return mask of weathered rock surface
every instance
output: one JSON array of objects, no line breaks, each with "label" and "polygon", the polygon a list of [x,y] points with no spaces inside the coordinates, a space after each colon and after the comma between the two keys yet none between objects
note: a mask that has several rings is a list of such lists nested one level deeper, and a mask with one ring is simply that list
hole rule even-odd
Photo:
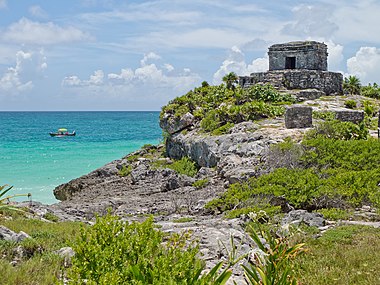
[{"label": "weathered rock surface", "polygon": [[298,225],[302,223],[304,223],[309,226],[321,227],[325,225],[325,219],[324,219],[322,214],[318,213],[314,213],[308,212],[305,210],[293,210],[286,214],[282,221],[283,225],[287,224]]},{"label": "weathered rock surface", "polygon": [[195,120],[194,116],[190,113],[186,113],[186,114],[180,117],[176,117],[170,114],[165,114],[163,118],[160,121],[160,126],[162,129],[170,134],[173,134],[181,131],[185,129],[194,124]]},{"label": "weathered rock surface", "polygon": [[[199,243],[201,256],[206,262],[206,267],[211,268],[216,265],[220,261],[228,261],[228,254],[232,249],[231,239],[232,239],[236,250],[236,257],[247,255],[255,246],[253,241],[243,228],[241,221],[237,219],[225,220],[218,217],[207,216],[205,217],[199,217],[192,221],[184,223],[174,223],[171,221],[163,221],[158,223],[163,231],[172,233],[173,232],[178,233],[184,231],[190,231],[192,234],[192,238],[200,242]],[[244,258],[242,261],[234,266],[233,273],[234,273],[228,284],[233,284],[233,279],[239,284],[246,284],[244,280],[241,265],[245,260]],[[174,219],[175,215],[171,218]]]},{"label": "weathered rock surface", "polygon": [[15,242],[20,242],[26,239],[31,237],[29,235],[22,231],[21,231],[18,233],[16,233],[9,229],[4,226],[0,225],[0,240],[10,241]]},{"label": "weathered rock surface", "polygon": [[307,106],[295,105],[288,107],[285,114],[285,126],[288,128],[308,128],[312,127],[312,108]]},{"label": "weathered rock surface", "polygon": [[246,179],[256,174],[258,166],[267,153],[271,145],[282,141],[287,137],[300,138],[307,129],[302,130],[298,129],[285,129],[283,120],[267,120],[267,125],[259,125],[245,122],[234,126],[231,130],[229,134],[217,136],[208,136],[201,134],[197,134],[195,130],[191,131],[186,134],[176,134],[167,139],[166,152],[168,156],[175,159],[179,159],[185,156],[189,157],[199,165],[205,167],[217,167],[218,174],[232,183]]},{"label": "weathered rock surface", "polygon": [[362,110],[357,110],[341,109],[337,109],[333,111],[335,112],[335,117],[337,120],[355,123],[357,124],[362,122],[364,119],[364,111]]}]

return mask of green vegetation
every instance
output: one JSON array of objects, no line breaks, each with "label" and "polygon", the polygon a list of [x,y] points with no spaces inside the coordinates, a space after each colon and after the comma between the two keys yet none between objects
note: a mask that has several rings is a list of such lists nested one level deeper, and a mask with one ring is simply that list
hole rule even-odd
[{"label": "green vegetation", "polygon": [[43,218],[52,222],[58,222],[59,220],[59,218],[55,215],[53,213],[47,212],[47,213],[43,215]]},{"label": "green vegetation", "polygon": [[290,104],[296,101],[290,94],[281,94],[272,86],[268,84],[264,85],[256,85],[243,89],[239,86],[233,84],[234,80],[232,75],[228,80],[229,83],[216,86],[205,85],[201,87],[196,88],[185,95],[176,98],[163,107],[161,114],[161,119],[164,113],[168,113],[178,118],[189,112],[193,114],[200,124],[203,131],[216,134],[222,134],[227,132],[234,124],[239,122],[264,118],[279,116],[283,114],[285,110],[282,104]]},{"label": "green vegetation", "polygon": [[361,95],[372,98],[376,99],[380,99],[380,86],[377,86],[379,85],[375,83],[374,82],[372,86],[370,83],[366,86],[362,86],[361,89]]},{"label": "green vegetation", "polygon": [[[16,232],[24,231],[30,235],[33,239],[27,239],[19,243],[17,243],[0,240],[0,267],[1,284],[7,285],[20,284],[28,285],[31,284],[55,284],[61,275],[61,271],[63,267],[63,259],[53,252],[63,247],[69,246],[72,240],[79,234],[80,224],[72,222],[48,223],[31,219],[27,219],[19,216],[9,220],[0,220],[0,224]],[[16,253],[16,249],[19,245],[26,254],[20,259],[16,266],[10,264]]]},{"label": "green vegetation", "polygon": [[132,171],[132,167],[131,165],[125,166],[127,165],[122,165],[121,169],[118,171],[118,175],[121,177],[125,177],[129,175],[130,175],[130,174]]},{"label": "green vegetation", "polygon": [[173,170],[180,174],[186,175],[192,177],[193,177],[197,174],[198,170],[196,163],[187,157],[184,157],[179,160],[176,160],[172,163],[168,163],[167,161],[163,160],[156,160],[152,162],[152,167],[155,168],[168,168]]},{"label": "green vegetation", "polygon": [[137,161],[137,160],[139,157],[139,155],[137,154],[133,154],[135,155],[130,155],[126,157],[128,162],[132,162]]},{"label": "green vegetation", "polygon": [[326,208],[324,209],[320,209],[316,212],[323,214],[324,218],[328,220],[336,220],[334,221],[341,220],[347,220],[351,215],[351,213],[349,211],[341,209],[334,208],[330,208],[326,209]]},{"label": "green vegetation", "polygon": [[376,260],[380,259],[380,246],[378,239],[380,233],[380,229],[361,226],[342,226],[327,231],[323,236],[317,239],[306,239],[307,245],[308,253],[300,256],[296,259],[294,265],[299,282],[306,285],[323,285],[327,284],[346,285],[356,285],[379,284],[380,278],[380,274]]},{"label": "green vegetation", "polygon": [[196,181],[192,184],[192,186],[199,189],[203,188],[208,184],[209,180],[210,179],[206,178],[204,179],[200,179]]},{"label": "green vegetation", "polygon": [[312,115],[313,119],[330,120],[334,120],[335,118],[335,113],[330,111],[313,111]]},{"label": "green vegetation", "polygon": [[310,139],[315,138],[322,136],[326,138],[337,140],[363,140],[367,139],[368,135],[368,130],[363,122],[358,125],[350,122],[342,122],[338,120],[327,120],[316,125],[316,127],[306,134],[306,138]]},{"label": "green vegetation", "polygon": [[344,103],[345,107],[351,109],[355,109],[357,106],[357,104],[355,100],[346,100]]},{"label": "green vegetation", "polygon": [[268,232],[261,231],[261,237],[265,239],[266,243],[265,246],[257,232],[250,226],[248,230],[250,235],[256,244],[258,249],[254,251],[253,256],[249,261],[249,265],[247,266],[243,265],[245,275],[249,284],[256,285],[296,285],[297,281],[291,265],[292,258],[293,259],[304,251],[304,244],[298,244],[291,246],[286,237],[274,237],[272,233],[267,231]]},{"label": "green vegetation", "polygon": [[6,204],[6,202],[15,197],[31,197],[31,195],[30,193],[26,194],[18,194],[8,195],[8,192],[14,187],[12,186],[7,185],[4,185],[0,186],[0,214],[1,212],[18,211],[23,211],[22,209],[15,207],[11,205]]},{"label": "green vegetation", "polygon": [[73,260],[73,266],[68,273],[68,277],[73,280],[68,284],[79,284],[86,280],[88,284],[189,284],[199,270],[203,269],[204,265],[196,256],[198,249],[194,244],[187,245],[188,234],[168,236],[164,245],[164,233],[154,229],[153,221],[151,217],[141,224],[137,223],[125,224],[116,217],[109,215],[102,218],[97,218],[95,225],[82,231],[73,248],[76,254]]},{"label": "green vegetation", "polygon": [[190,233],[174,234],[168,235],[155,229],[152,218],[148,218],[145,222],[141,223],[134,222],[129,224],[122,221],[118,218],[109,214],[103,217],[97,217],[95,225],[91,227],[83,229],[73,248],[76,254],[72,261],[73,265],[68,271],[69,284],[81,284],[86,280],[85,284],[107,284],[111,285],[122,284],[178,284],[201,285],[211,284],[220,285],[225,284],[231,274],[228,265],[225,270],[221,270],[223,263],[218,263],[208,274],[200,275],[205,266],[203,262],[197,257],[198,247],[196,243],[190,241]]},{"label": "green vegetation", "polygon": [[365,114],[369,117],[373,117],[377,112],[377,110],[375,110],[376,107],[374,103],[368,100],[364,100],[363,102],[362,100],[362,106],[363,104]]},{"label": "green vegetation", "polygon": [[[378,163],[380,159],[380,142],[375,139],[363,140],[365,131],[355,128],[350,124],[338,122],[321,122],[322,127],[317,128],[309,133],[300,145],[287,141],[277,146],[282,152],[281,156],[291,158],[270,173],[256,178],[251,178],[247,182],[232,184],[227,191],[218,198],[208,203],[207,207],[215,211],[227,212],[228,217],[235,216],[240,213],[245,213],[255,207],[259,206],[263,209],[268,209],[268,202],[274,197],[284,198],[291,205],[296,208],[310,209],[355,207],[365,204],[380,205],[380,167]],[[332,125],[327,128],[328,123]],[[261,199],[262,203],[258,203]]]},{"label": "green vegetation", "polygon": [[231,73],[226,74],[222,79],[225,84],[226,84],[227,89],[231,89],[234,90],[236,88],[235,85],[236,84],[238,80],[238,76],[233,72],[229,72]]},{"label": "green vegetation", "polygon": [[354,76],[351,76],[344,78],[343,85],[343,90],[351,95],[358,94],[360,94],[361,90],[361,85],[360,80],[358,77]]},{"label": "green vegetation", "polygon": [[174,223],[185,223],[193,221],[193,218],[189,217],[184,217],[180,218],[173,220]]}]

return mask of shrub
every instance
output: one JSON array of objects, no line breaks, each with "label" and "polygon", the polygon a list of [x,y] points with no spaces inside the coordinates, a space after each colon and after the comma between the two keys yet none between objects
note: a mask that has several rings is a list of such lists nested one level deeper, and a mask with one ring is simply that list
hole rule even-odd
[{"label": "shrub", "polygon": [[[302,144],[297,146],[302,148],[299,157],[299,161],[294,169],[279,168],[268,174],[263,175],[257,178],[252,178],[244,183],[238,183],[230,185],[229,189],[218,198],[208,203],[207,207],[214,211],[228,212],[227,216],[235,216],[246,213],[258,205],[262,208],[271,201],[271,197],[278,197],[297,208],[316,209],[329,207],[356,206],[367,204],[380,205],[380,168],[378,163],[380,159],[380,143],[377,139],[344,141],[318,136],[316,138],[304,140]],[[293,145],[289,142],[285,142],[283,148],[293,152]],[[263,200],[266,196],[267,201]],[[281,145],[277,148],[281,149]]]},{"label": "shrub", "polygon": [[376,113],[375,109],[375,105],[370,101],[368,100],[366,100],[362,102],[362,106],[363,104],[365,114],[369,117],[373,117]]},{"label": "shrub", "polygon": [[206,178],[204,179],[200,179],[196,181],[192,184],[192,186],[199,189],[203,188],[208,184],[209,180],[210,179]]},{"label": "shrub", "polygon": [[264,85],[256,85],[243,89],[239,86],[229,85],[229,88],[224,84],[217,86],[210,86],[204,83],[201,87],[196,88],[185,95],[176,98],[169,102],[169,104],[163,107],[160,116],[161,120],[166,113],[174,117],[180,117],[189,112],[194,115],[195,119],[200,122],[202,130],[206,132],[212,132],[220,128],[216,133],[223,133],[228,130],[227,125],[241,122],[247,120],[254,120],[282,115],[285,109],[281,106],[275,106],[281,104],[287,104],[295,102],[294,98],[288,94],[281,94],[272,86],[268,84]]},{"label": "shrub", "polygon": [[127,165],[122,165],[121,169],[119,170],[118,174],[120,177],[124,177],[130,175],[130,174],[132,170],[132,166],[131,165],[125,166]]},{"label": "shrub", "polygon": [[47,220],[54,222],[58,222],[59,220],[59,218],[57,216],[50,212],[47,212],[47,213],[43,215],[43,219],[44,218]]},{"label": "shrub", "polygon": [[312,115],[314,119],[330,120],[334,120],[335,118],[335,113],[330,111],[313,111]]},{"label": "shrub", "polygon": [[214,130],[213,130],[211,134],[214,135],[222,135],[228,133],[230,129],[234,126],[234,124],[230,122],[227,123],[220,127]]},{"label": "shrub", "polygon": [[128,224],[121,221],[117,218],[109,214],[101,218],[97,217],[95,225],[82,231],[80,237],[73,246],[76,255],[73,259],[73,267],[68,271],[69,284],[82,284],[85,279],[87,284],[188,284],[204,268],[204,264],[196,257],[198,250],[197,246],[188,242],[188,234],[184,233],[180,235],[175,234],[165,238],[165,234],[155,229],[152,217],[140,224],[135,222]]},{"label": "shrub", "polygon": [[322,136],[327,138],[339,140],[348,140],[355,139],[360,140],[368,138],[368,130],[365,126],[363,122],[358,125],[350,122],[343,122],[336,120],[330,120],[328,121],[320,122],[315,128],[309,131],[306,135],[306,139],[315,138],[318,136]]},{"label": "shrub", "polygon": [[137,161],[137,160],[139,157],[139,155],[137,154],[132,154],[134,155],[130,155],[126,157],[128,162],[132,162]]},{"label": "shrub", "polygon": [[325,209],[320,209],[316,212],[323,214],[324,218],[328,219],[329,220],[341,220],[348,219],[350,215],[348,211],[346,210],[335,208],[327,208],[329,209],[323,208]]},{"label": "shrub", "polygon": [[176,161],[168,166],[170,168],[177,172],[177,173],[193,177],[197,174],[198,170],[196,164],[187,157],[183,157],[182,159]]},{"label": "shrub", "polygon": [[[257,246],[257,249],[252,253],[252,257],[250,258],[248,266],[243,265],[244,272],[249,285],[250,284],[255,285],[267,284],[286,285],[294,285],[298,283],[292,268],[291,261],[298,255],[305,251],[303,243],[291,246],[287,237],[274,237],[270,231],[261,231],[261,236],[250,226],[249,231],[250,235]],[[261,240],[264,239],[265,243]]]},{"label": "shrub", "polygon": [[361,89],[361,95],[372,98],[379,99],[380,99],[380,88],[376,83],[372,84],[374,85],[368,84],[368,86],[362,86]]},{"label": "shrub", "polygon": [[352,100],[346,100],[344,103],[345,107],[351,109],[355,109],[357,105],[356,101]]}]

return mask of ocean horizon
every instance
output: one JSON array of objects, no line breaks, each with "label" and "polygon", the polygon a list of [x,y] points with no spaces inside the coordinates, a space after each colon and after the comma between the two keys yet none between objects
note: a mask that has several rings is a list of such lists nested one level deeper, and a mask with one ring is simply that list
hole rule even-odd
[{"label": "ocean horizon", "polygon": [[[32,200],[48,204],[58,202],[53,195],[53,189],[57,186],[94,170],[113,160],[118,159],[138,149],[145,144],[158,144],[162,139],[162,132],[159,126],[159,111],[0,111],[0,185],[8,184],[14,187],[8,194],[32,194]],[[76,131],[76,137],[51,137],[48,132],[55,132],[59,128],[67,128],[69,132]],[[16,200],[23,200],[27,199],[19,198]]]}]

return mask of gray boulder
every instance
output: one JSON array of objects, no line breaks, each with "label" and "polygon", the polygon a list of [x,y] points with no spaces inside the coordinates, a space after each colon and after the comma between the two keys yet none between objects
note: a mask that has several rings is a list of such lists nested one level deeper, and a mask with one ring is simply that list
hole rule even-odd
[{"label": "gray boulder", "polygon": [[0,225],[0,240],[3,240],[15,242],[20,242],[25,239],[30,237],[29,235],[22,231],[21,231],[18,233],[16,233],[9,229],[4,226]]},{"label": "gray boulder", "polygon": [[171,134],[177,133],[193,125],[195,121],[195,117],[190,113],[189,112],[180,117],[176,117],[170,114],[165,113],[162,119],[161,117],[160,123],[160,127],[165,131]]},{"label": "gray boulder", "polygon": [[293,210],[286,214],[282,221],[283,226],[284,225],[289,224],[296,225],[300,225],[302,222],[309,226],[321,227],[325,225],[325,220],[322,214],[318,213],[312,213],[308,212],[305,210]]}]

